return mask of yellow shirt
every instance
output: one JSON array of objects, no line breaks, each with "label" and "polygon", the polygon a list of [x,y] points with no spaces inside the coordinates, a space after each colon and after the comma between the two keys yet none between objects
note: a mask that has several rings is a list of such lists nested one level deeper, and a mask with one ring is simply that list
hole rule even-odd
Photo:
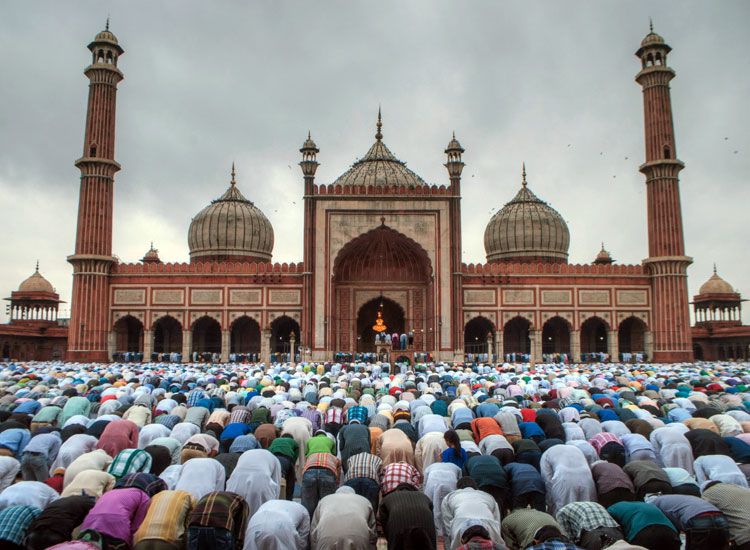
[{"label": "yellow shirt", "polygon": [[179,490],[171,491],[160,491],[152,498],[146,515],[141,525],[134,535],[133,541],[134,545],[144,540],[160,540],[175,543],[180,542],[184,537],[188,515],[196,503],[195,498],[188,492]]}]

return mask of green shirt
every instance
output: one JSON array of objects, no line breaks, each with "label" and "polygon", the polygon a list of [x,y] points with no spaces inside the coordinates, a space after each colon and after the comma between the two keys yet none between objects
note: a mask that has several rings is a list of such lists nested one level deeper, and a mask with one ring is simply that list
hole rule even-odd
[{"label": "green shirt", "polygon": [[630,542],[635,538],[640,531],[646,527],[654,525],[663,525],[668,527],[674,531],[675,529],[672,523],[660,509],[655,505],[643,502],[620,502],[609,507],[607,510],[612,517],[622,526],[626,536],[626,540]]},{"label": "green shirt", "polygon": [[32,418],[32,422],[51,423],[55,423],[63,411],[60,407],[56,406],[45,406]]},{"label": "green shirt", "polygon": [[309,439],[306,444],[306,451],[305,456],[308,457],[312,454],[319,453],[327,453],[334,454],[335,443],[332,439],[325,435],[318,435]]},{"label": "green shirt", "polygon": [[297,460],[299,452],[299,448],[297,443],[294,439],[287,437],[280,437],[273,440],[268,449],[272,454],[280,454],[289,458],[293,461]]}]

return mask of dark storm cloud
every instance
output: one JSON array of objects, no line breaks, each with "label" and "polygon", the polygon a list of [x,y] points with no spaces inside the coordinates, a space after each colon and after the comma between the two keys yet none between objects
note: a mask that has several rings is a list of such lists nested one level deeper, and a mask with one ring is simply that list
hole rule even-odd
[{"label": "dark storm cloud", "polygon": [[237,162],[239,186],[270,218],[276,233],[275,260],[302,260],[302,208],[298,150],[309,128],[320,149],[318,181],[331,182],[370,147],[378,103],[383,106],[385,143],[429,183],[446,183],[443,151],[453,129],[466,149],[462,207],[465,262],[484,260],[483,230],[493,211],[509,200],[519,187],[521,162],[526,160],[531,190],[558,209],[571,227],[571,262],[591,262],[603,240],[618,262],[637,263],[646,256],[645,187],[637,166],[644,160],[641,93],[633,78],[639,66],[633,54],[647,30],[649,16],[674,50],[669,63],[678,73],[672,87],[679,157],[687,164],[681,178],[687,253],[696,258],[689,272],[691,296],[718,262],[720,274],[746,294],[750,293],[745,219],[750,192],[744,182],[750,166],[749,49],[748,2],[402,2],[60,2],[4,3],[0,11],[0,126],[0,188],[2,224],[0,287],[6,294],[33,270],[34,260],[68,301],[72,273],[64,257],[73,251],[78,175],[72,163],[81,154],[87,83],[82,71],[89,58],[85,47],[111,14],[112,27],[126,51],[119,65],[125,75],[118,97],[117,159],[123,167],[116,180],[115,251],[125,262],[140,259],[152,239],[166,261],[187,261],[186,233],[191,217],[226,188],[231,161]]}]

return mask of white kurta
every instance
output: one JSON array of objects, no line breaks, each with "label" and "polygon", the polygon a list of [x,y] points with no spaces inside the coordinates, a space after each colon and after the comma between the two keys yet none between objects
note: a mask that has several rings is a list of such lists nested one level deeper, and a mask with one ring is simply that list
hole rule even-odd
[{"label": "white kurta", "polygon": [[293,417],[285,420],[283,424],[281,433],[292,435],[299,448],[298,458],[295,465],[295,473],[298,480],[302,480],[303,471],[305,460],[305,451],[307,441],[312,437],[313,428],[312,423],[309,419],[302,417]]},{"label": "white kurta", "polygon": [[748,487],[747,479],[731,457],[723,455],[705,455],[697,458],[694,463],[695,476],[700,485],[709,480],[738,485],[744,487]]},{"label": "white kurta", "polygon": [[271,453],[263,449],[254,449],[243,452],[232,474],[227,482],[226,490],[237,493],[248,502],[250,516],[251,518],[265,502],[279,498],[281,471],[279,460]]},{"label": "white kurta", "polygon": [[20,462],[12,457],[0,457],[0,493],[14,482],[17,475],[20,470]]},{"label": "white kurta", "polygon": [[502,542],[501,527],[501,513],[496,501],[487,493],[471,488],[467,488],[454,491],[444,497],[441,506],[441,511],[443,523],[443,532],[447,536],[446,547],[455,550],[461,543],[461,532],[467,520],[480,521],[489,529],[492,540],[498,542]]},{"label": "white kurta", "polygon": [[32,506],[42,510],[53,501],[58,499],[60,495],[53,489],[44,483],[35,481],[23,481],[7,487],[0,495],[0,510],[13,506],[24,505]]},{"label": "white kurta", "polygon": [[437,462],[427,467],[424,471],[424,484],[423,491],[433,504],[433,513],[436,529],[438,535],[443,535],[442,502],[446,495],[454,491],[458,480],[461,476],[461,469],[454,464]]},{"label": "white kurta", "polygon": [[543,453],[540,464],[541,474],[546,486],[547,504],[550,514],[554,515],[560,508],[572,502],[585,501],[597,501],[596,487],[584,453],[577,447],[565,444],[552,447]]},{"label": "white kurta", "polygon": [[210,492],[219,491],[224,491],[224,487],[226,478],[226,470],[219,462],[211,458],[194,458],[187,461],[182,467],[179,478],[175,486],[175,490],[182,490],[191,493],[198,500]]},{"label": "white kurta", "polygon": [[650,435],[650,440],[656,453],[658,461],[665,467],[672,467],[683,468],[691,474],[694,473],[692,448],[689,442],[681,430],[671,427],[662,427],[654,430]]},{"label": "white kurta", "polygon": [[355,494],[337,493],[325,497],[321,499],[314,513],[311,523],[310,538],[311,550],[375,550],[377,538],[375,514],[370,503],[366,498]]},{"label": "white kurta", "polygon": [[151,444],[152,440],[162,437],[169,437],[171,432],[167,426],[160,424],[148,424],[148,425],[141,427],[139,431],[138,446],[139,449],[143,449]]},{"label": "white kurta", "polygon": [[298,503],[284,500],[270,500],[262,505],[249,521],[246,529],[243,550],[306,550],[308,546],[308,538],[310,530],[310,520],[309,515],[305,507]]},{"label": "white kurta", "polygon": [[422,472],[432,464],[440,461],[442,452],[448,448],[442,432],[431,432],[423,435],[417,443],[415,450],[415,457],[416,467]]},{"label": "white kurta", "polygon": [[61,468],[67,469],[78,457],[94,450],[98,441],[94,436],[83,434],[75,434],[62,443],[57,455],[50,468],[50,475],[52,475],[56,469]]},{"label": "white kurta", "polygon": [[175,425],[171,432],[169,436],[179,441],[183,446],[189,438],[196,434],[200,433],[200,428],[192,423],[186,422],[182,422]]}]

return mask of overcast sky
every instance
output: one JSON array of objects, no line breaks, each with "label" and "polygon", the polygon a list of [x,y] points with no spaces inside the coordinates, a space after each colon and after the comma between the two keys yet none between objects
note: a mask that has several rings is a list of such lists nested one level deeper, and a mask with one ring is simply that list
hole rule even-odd
[{"label": "overcast sky", "polygon": [[617,262],[638,264],[647,254],[645,184],[638,168],[644,157],[641,89],[633,80],[640,67],[634,54],[653,17],[655,29],[674,49],[668,60],[678,75],[671,85],[679,157],[687,165],[680,179],[687,251],[696,260],[689,270],[690,295],[710,276],[713,261],[722,276],[750,298],[750,261],[747,243],[750,154],[750,1],[667,1],[513,2],[361,1],[315,2],[95,1],[3,2],[0,8],[0,253],[0,292],[7,297],[40,261],[42,271],[69,303],[73,268],[64,260],[74,249],[79,176],[73,160],[81,157],[88,81],[81,72],[90,60],[86,45],[103,26],[107,15],[125,53],[118,64],[125,76],[118,93],[116,160],[124,167],[115,177],[114,252],[124,261],[138,261],[153,241],[164,261],[188,261],[187,232],[191,217],[227,188],[231,161],[237,162],[239,189],[265,212],[275,229],[274,261],[302,261],[302,183],[298,150],[310,129],[320,149],[317,182],[330,184],[372,145],[378,104],[382,105],[385,144],[429,183],[447,183],[443,152],[453,130],[466,149],[462,205],[464,262],[484,262],[483,231],[493,212],[513,197],[519,187],[521,163],[526,162],[530,189],[561,212],[571,231],[570,262],[591,263],[603,240]]}]

